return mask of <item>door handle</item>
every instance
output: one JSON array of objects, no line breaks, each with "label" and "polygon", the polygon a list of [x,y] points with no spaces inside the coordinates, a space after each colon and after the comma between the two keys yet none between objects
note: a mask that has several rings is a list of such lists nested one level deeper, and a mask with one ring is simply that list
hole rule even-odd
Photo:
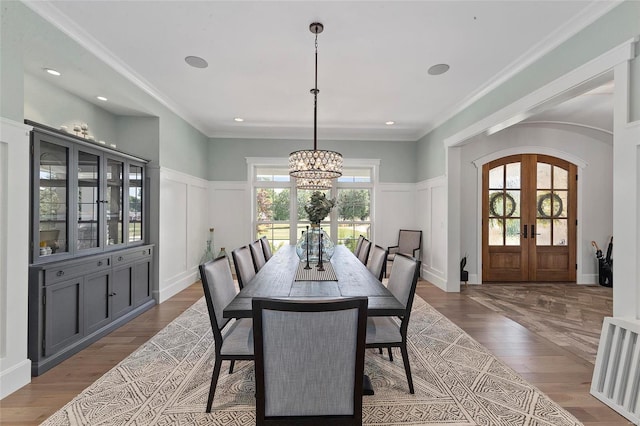
[{"label": "door handle", "polygon": [[524,239],[528,238],[527,237],[527,225],[523,225],[523,232],[522,234]]}]

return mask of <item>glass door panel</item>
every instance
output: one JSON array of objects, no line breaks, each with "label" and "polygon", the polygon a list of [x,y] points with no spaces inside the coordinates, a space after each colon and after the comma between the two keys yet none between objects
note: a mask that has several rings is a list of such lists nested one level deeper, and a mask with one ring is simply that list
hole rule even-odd
[{"label": "glass door panel", "polygon": [[77,193],[78,203],[77,207],[78,211],[77,222],[77,249],[81,250],[99,247],[99,240],[100,218],[99,210],[100,196],[99,192],[100,174],[100,157],[94,154],[78,151],[78,186]]},{"label": "glass door panel", "polygon": [[40,257],[60,253],[69,252],[68,241],[68,230],[67,225],[68,221],[69,161],[69,149],[63,146],[42,141],[40,145],[39,172],[39,253]]},{"label": "glass door panel", "polygon": [[143,237],[143,183],[143,167],[136,165],[130,165],[128,178],[129,188],[128,213],[128,242],[142,241]]},{"label": "glass door panel", "polygon": [[124,243],[124,223],[123,219],[124,205],[124,164],[120,161],[111,159],[107,159],[106,194],[106,218],[107,222],[106,237],[107,245],[116,245]]}]

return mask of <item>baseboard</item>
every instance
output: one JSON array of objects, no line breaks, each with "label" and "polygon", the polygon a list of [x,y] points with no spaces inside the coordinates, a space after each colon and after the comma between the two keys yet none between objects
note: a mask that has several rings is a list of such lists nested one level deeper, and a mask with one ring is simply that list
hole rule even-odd
[{"label": "baseboard", "polygon": [[31,360],[26,359],[5,371],[0,372],[0,399],[2,399],[24,386],[31,382]]},{"label": "baseboard", "polygon": [[172,284],[162,288],[158,292],[154,292],[154,297],[160,304],[182,291],[198,280],[197,268],[193,268],[192,270],[178,275],[166,280],[166,282],[171,282]]},{"label": "baseboard", "polygon": [[446,279],[444,279],[440,276],[435,274],[429,270],[423,264],[422,268],[422,275],[421,273],[422,278],[428,281],[437,287],[446,292]]},{"label": "baseboard", "polygon": [[598,275],[596,274],[582,274],[578,279],[577,284],[584,285],[588,285],[599,284]]}]

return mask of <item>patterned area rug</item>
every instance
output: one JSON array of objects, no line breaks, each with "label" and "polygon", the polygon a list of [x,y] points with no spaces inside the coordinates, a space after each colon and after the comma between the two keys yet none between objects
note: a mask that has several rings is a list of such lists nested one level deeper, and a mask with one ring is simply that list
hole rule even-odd
[{"label": "patterned area rug", "polygon": [[[409,330],[409,353],[415,389],[415,395],[409,395],[400,353],[396,350],[393,363],[375,350],[367,350],[365,370],[375,387],[375,396],[364,396],[363,409],[364,425],[468,425],[505,426],[580,425],[575,418],[497,359],[486,349],[416,295]],[[155,336],[43,423],[47,425],[251,425],[255,424],[254,371],[252,362],[236,362],[235,373],[228,375],[228,363],[224,362],[214,402],[214,412],[207,414],[205,408],[213,365],[214,345],[205,302],[202,298]]]}]

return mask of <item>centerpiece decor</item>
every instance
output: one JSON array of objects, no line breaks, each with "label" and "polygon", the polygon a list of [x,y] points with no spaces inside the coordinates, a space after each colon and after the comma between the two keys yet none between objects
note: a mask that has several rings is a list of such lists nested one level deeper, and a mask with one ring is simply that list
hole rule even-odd
[{"label": "centerpiece decor", "polygon": [[322,229],[320,225],[321,220],[327,216],[336,203],[336,199],[327,199],[326,195],[319,191],[314,191],[311,196],[309,203],[305,205],[304,209],[308,216],[311,224],[302,234],[296,245],[296,253],[301,260],[311,264],[315,264],[322,269],[322,261],[329,261],[333,255],[335,250],[335,245]]}]

